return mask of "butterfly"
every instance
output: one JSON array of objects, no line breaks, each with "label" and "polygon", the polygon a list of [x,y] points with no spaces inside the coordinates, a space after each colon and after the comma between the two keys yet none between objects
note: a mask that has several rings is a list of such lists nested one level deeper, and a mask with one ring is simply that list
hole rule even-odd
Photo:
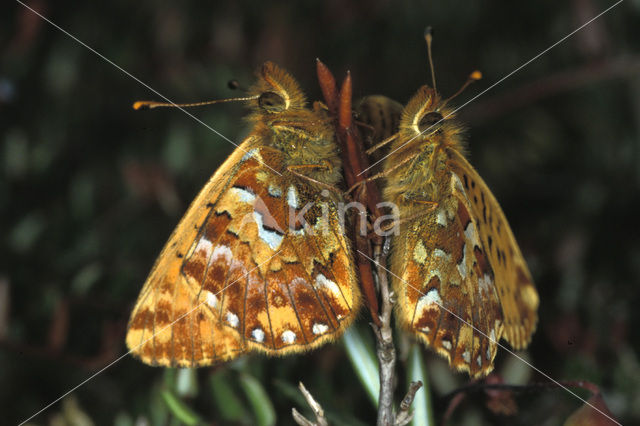
[{"label": "butterfly", "polygon": [[390,251],[390,267],[392,286],[397,296],[395,315],[397,323],[448,360],[452,367],[476,377],[484,377],[492,371],[499,339],[504,338],[516,350],[527,346],[536,327],[539,299],[529,270],[499,203],[483,180],[464,156],[463,128],[455,119],[455,114],[432,88],[423,85],[403,109],[396,134],[386,141],[392,143],[382,168],[385,179],[383,199],[395,203],[400,214],[398,221],[399,233],[392,239]]},{"label": "butterfly", "polygon": [[[387,139],[392,136],[397,132],[400,118],[404,106],[398,102],[383,95],[368,95],[358,100],[355,107],[355,113],[357,120],[365,125],[361,127],[365,149],[373,148],[376,143]],[[382,149],[374,149],[370,154],[370,161],[374,164],[371,169],[373,173],[379,173],[382,165],[381,162],[387,152]]]},{"label": "butterfly", "polygon": [[165,245],[142,289],[129,321],[126,342],[130,351],[145,363],[152,365],[190,367],[210,365],[231,360],[245,353],[258,352],[273,356],[305,351],[337,339],[354,319],[361,302],[349,243],[339,216],[340,190],[335,190],[341,180],[341,163],[330,116],[319,103],[307,109],[305,98],[296,81],[284,70],[267,61],[257,72],[257,81],[248,91],[250,133],[210,179],[195,199]]}]

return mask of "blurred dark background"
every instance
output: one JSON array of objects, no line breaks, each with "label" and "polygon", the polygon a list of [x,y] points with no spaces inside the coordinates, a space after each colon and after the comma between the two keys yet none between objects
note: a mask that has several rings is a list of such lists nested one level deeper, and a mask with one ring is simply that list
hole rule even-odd
[{"label": "blurred dark background", "polygon": [[[127,317],[153,262],[187,205],[234,146],[178,110],[132,111],[133,100],[161,98],[19,4],[7,2],[0,23],[0,259],[0,402],[7,425],[22,421],[126,352],[124,338]],[[588,380],[598,385],[611,412],[623,423],[640,423],[640,246],[638,229],[640,205],[640,2],[627,0],[464,108],[459,115],[469,125],[470,157],[501,203],[533,273],[541,298],[539,327],[525,356],[533,365],[558,380]],[[564,2],[393,2],[389,1],[231,2],[182,3],[141,1],[83,2],[32,0],[27,3],[95,50],[176,103],[235,96],[225,83],[234,78],[247,87],[257,66],[270,59],[291,71],[312,100],[320,99],[314,60],[319,56],[340,78],[350,69],[354,83],[354,98],[379,92],[405,103],[419,86],[430,81],[423,31],[427,24],[435,28],[434,56],[438,88],[445,96],[456,91],[473,69],[480,69],[485,76],[455,100],[459,106],[615,2],[580,0]],[[252,424],[262,415],[247,390],[247,383],[262,387],[280,424],[291,424],[290,407],[304,408],[294,388],[302,379],[338,424],[371,424],[376,415],[340,344],[305,355],[269,360],[257,355],[226,367],[185,374],[148,367],[127,356],[34,419],[35,424],[178,424],[161,392],[174,385],[185,404],[211,424]],[[583,403],[560,389],[547,389],[516,397],[519,412],[511,417],[500,417],[487,410],[482,395],[470,395],[454,413],[454,424],[560,424]],[[224,104],[190,112],[235,142],[246,134],[242,105]],[[449,372],[440,360],[424,350],[437,419],[444,413],[438,398],[469,379]],[[506,352],[498,352],[497,369],[506,379],[545,380]],[[368,337],[365,312],[359,326]]]}]

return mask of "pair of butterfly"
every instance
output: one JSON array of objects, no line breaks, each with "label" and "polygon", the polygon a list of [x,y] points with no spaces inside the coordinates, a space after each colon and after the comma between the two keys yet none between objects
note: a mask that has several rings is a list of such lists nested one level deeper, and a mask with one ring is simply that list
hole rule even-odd
[{"label": "pair of butterfly", "polygon": [[[307,351],[339,338],[356,317],[362,302],[350,245],[338,213],[343,191],[330,191],[341,183],[341,161],[330,116],[319,103],[307,109],[304,96],[294,78],[274,64],[266,63],[258,70],[256,83],[249,90],[251,133],[207,182],[167,242],[144,286],[131,315],[126,340],[129,349],[147,365],[198,367],[228,361],[251,351],[274,356]],[[397,298],[396,322],[449,360],[451,366],[478,378],[491,372],[498,342],[503,337],[517,350],[527,345],[536,326],[538,299],[529,271],[503,213],[491,191],[462,154],[462,130],[433,88],[422,87],[402,111],[398,132],[391,139],[391,153],[382,167],[387,182],[383,192],[385,200],[397,204],[400,212],[400,233],[392,239],[390,275]]]}]

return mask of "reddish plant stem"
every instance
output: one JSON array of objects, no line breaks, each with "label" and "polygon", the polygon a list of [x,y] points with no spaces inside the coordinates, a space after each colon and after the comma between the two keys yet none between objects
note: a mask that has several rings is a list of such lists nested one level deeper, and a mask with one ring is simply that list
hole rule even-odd
[{"label": "reddish plant stem", "polygon": [[[349,188],[357,182],[363,180],[365,175],[358,176],[362,168],[359,151],[361,146],[359,136],[353,128],[352,121],[351,96],[352,92],[350,75],[347,76],[339,93],[333,73],[318,59],[317,64],[318,79],[330,113],[338,118],[336,125],[336,135],[341,147],[346,182]],[[361,286],[374,323],[381,326],[378,314],[378,302],[371,263],[363,253],[370,256],[372,252],[370,242],[367,237],[359,232],[360,228],[366,229],[366,218],[358,214],[354,218],[354,227],[352,231],[354,237],[356,251],[355,256],[359,274]],[[367,199],[377,196],[377,188],[373,187],[371,191],[367,191],[369,197],[365,199],[359,198],[355,200],[367,205]],[[371,210],[376,214],[376,210]]]}]

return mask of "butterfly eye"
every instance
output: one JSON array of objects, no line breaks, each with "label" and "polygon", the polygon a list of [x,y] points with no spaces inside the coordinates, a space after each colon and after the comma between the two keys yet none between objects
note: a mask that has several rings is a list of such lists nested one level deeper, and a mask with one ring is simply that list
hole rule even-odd
[{"label": "butterfly eye", "polygon": [[438,126],[442,124],[443,118],[442,114],[438,112],[431,112],[422,117],[422,118],[419,122],[419,128],[422,133],[427,130],[431,127],[437,124]]},{"label": "butterfly eye", "polygon": [[278,94],[274,92],[264,92],[258,99],[258,103],[261,108],[268,112],[280,112],[286,110],[286,103],[284,98]]}]

